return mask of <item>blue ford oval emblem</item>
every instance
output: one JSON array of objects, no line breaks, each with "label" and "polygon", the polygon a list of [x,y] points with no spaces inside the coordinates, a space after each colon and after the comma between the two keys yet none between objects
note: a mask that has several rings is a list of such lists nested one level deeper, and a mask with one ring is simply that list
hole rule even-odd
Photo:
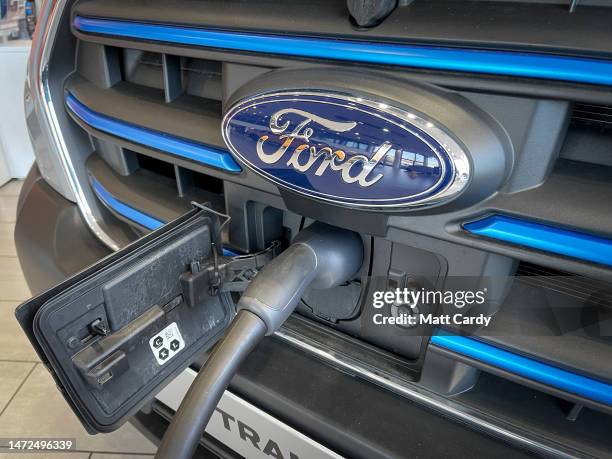
[{"label": "blue ford oval emblem", "polygon": [[410,207],[438,203],[457,195],[466,185],[470,177],[470,163],[466,154],[455,140],[439,126],[417,113],[388,104],[338,93],[298,92],[293,91],[269,93],[241,100],[230,109],[223,119],[223,137],[230,151],[248,167],[280,186],[311,197],[339,204],[369,208]]}]

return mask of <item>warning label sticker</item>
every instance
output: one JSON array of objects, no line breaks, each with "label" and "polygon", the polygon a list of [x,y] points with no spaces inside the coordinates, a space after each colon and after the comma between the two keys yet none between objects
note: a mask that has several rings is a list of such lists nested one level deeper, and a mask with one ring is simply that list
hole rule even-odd
[{"label": "warning label sticker", "polygon": [[162,365],[170,360],[186,346],[181,335],[177,324],[174,322],[149,339],[149,345],[158,363]]}]

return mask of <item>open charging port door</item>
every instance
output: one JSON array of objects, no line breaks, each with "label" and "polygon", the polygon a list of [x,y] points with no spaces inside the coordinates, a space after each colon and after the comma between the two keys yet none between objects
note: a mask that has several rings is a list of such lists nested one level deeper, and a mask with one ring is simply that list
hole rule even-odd
[{"label": "open charging port door", "polygon": [[196,296],[183,291],[186,283],[180,279],[192,271],[194,266],[210,266],[218,257],[219,217],[204,210],[195,209],[190,212],[18,307],[15,315],[73,410],[90,433],[114,431],[203,352],[211,348],[221,336],[234,314],[234,307],[228,292],[203,289]]}]

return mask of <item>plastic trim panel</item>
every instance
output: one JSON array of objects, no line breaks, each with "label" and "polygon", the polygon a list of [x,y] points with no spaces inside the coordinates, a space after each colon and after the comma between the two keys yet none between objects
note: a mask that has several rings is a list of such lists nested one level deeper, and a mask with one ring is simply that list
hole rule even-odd
[{"label": "plastic trim panel", "polygon": [[440,332],[431,337],[431,343],[435,345],[483,362],[538,382],[593,400],[612,406],[612,385],[538,361],[514,353],[469,337]]},{"label": "plastic trim panel", "polygon": [[464,224],[464,229],[473,234],[502,241],[592,262],[612,266],[612,240],[584,233],[502,215],[492,215],[482,219]]},{"label": "plastic trim panel", "polygon": [[138,210],[120,201],[104,188],[100,182],[94,178],[92,178],[92,188],[98,197],[106,206],[128,219],[150,230],[154,230],[162,226],[165,223]]},{"label": "plastic trim panel", "polygon": [[[92,177],[92,187],[97,197],[111,210],[149,230],[155,230],[167,223],[143,212],[123,202],[114,196],[96,179]],[[223,255],[228,257],[239,256],[239,254],[232,250],[224,247],[223,250]]]},{"label": "plastic trim panel", "polygon": [[112,135],[162,151],[229,172],[236,173],[242,170],[228,152],[180,138],[172,136],[162,132],[152,130],[106,116],[90,109],[79,101],[74,95],[67,93],[66,98],[66,105],[73,114],[89,126]]},{"label": "plastic trim panel", "polygon": [[240,51],[275,54],[314,58],[414,67],[453,71],[470,72],[565,81],[612,86],[612,62],[604,60],[545,54],[410,45],[378,42],[367,42],[320,38],[284,36],[247,32],[222,31],[189,27],[146,23],[76,16],[73,20],[73,27],[80,32],[145,40]]}]

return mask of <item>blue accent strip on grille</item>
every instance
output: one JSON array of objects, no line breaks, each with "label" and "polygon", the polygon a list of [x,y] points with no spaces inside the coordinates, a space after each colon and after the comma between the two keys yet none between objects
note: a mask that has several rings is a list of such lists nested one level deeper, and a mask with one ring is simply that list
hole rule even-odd
[{"label": "blue accent strip on grille", "polygon": [[205,145],[132,124],[103,115],[92,110],[83,104],[69,92],[66,97],[66,105],[81,120],[94,128],[112,135],[184,158],[221,169],[233,173],[242,171],[239,166],[228,152]]},{"label": "blue accent strip on grille", "polygon": [[109,192],[108,192],[100,182],[94,178],[92,178],[92,186],[95,193],[108,207],[122,216],[132,221],[137,223],[143,227],[150,230],[154,230],[162,226],[165,222],[157,219],[122,202],[116,198]]},{"label": "blue accent strip on grille", "polygon": [[[92,177],[92,187],[97,196],[101,200],[111,209],[126,218],[137,223],[143,227],[150,230],[154,230],[164,225],[167,222],[165,222],[142,212],[122,202],[116,198],[96,179]],[[223,247],[223,255],[229,257],[239,256],[238,253],[228,248]]]},{"label": "blue accent strip on grille", "polygon": [[602,264],[612,266],[612,240],[584,233],[511,217],[499,215],[493,215],[476,221],[465,224],[463,228],[474,234],[557,254]]},{"label": "blue accent strip on grille", "polygon": [[541,362],[511,352],[469,337],[461,336],[440,331],[432,337],[430,342],[435,345],[493,366],[552,387],[608,405],[612,405],[612,385]]},{"label": "blue accent strip on grille", "polygon": [[599,59],[535,53],[425,46],[306,37],[289,37],[285,35],[225,31],[169,25],[152,24],[75,16],[73,23],[74,28],[81,32],[196,46],[314,58],[329,59],[445,70],[548,79],[602,85],[612,85],[612,62]]}]

